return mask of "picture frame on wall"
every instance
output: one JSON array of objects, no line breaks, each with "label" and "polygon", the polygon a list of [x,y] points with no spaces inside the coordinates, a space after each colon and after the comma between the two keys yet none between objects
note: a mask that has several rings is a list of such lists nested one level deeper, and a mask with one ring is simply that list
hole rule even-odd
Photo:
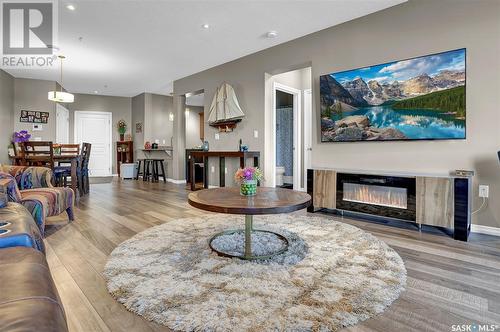
[{"label": "picture frame on wall", "polygon": [[21,110],[20,120],[19,121],[23,123],[38,123],[47,124],[49,116],[49,113],[50,112]]},{"label": "picture frame on wall", "polygon": [[135,130],[136,128],[136,133],[142,133],[143,127],[143,126],[142,122],[138,122],[140,123],[136,123],[135,127],[136,126]]}]

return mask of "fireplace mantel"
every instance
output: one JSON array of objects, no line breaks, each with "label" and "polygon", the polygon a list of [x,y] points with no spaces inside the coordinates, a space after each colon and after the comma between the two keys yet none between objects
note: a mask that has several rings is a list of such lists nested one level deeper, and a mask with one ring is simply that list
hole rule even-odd
[{"label": "fireplace mantel", "polygon": [[313,199],[313,203],[308,211],[313,212],[319,209],[328,209],[341,214],[345,212],[362,217],[375,216],[382,218],[398,219],[416,224],[420,230],[422,225],[437,226],[453,230],[455,239],[466,241],[470,231],[471,211],[471,177],[460,177],[453,175],[421,174],[402,172],[384,172],[332,169],[309,169],[308,174],[307,188]]},{"label": "fireplace mantel", "polygon": [[408,177],[412,178],[421,177],[426,177],[449,178],[464,178],[466,177],[456,175],[449,172],[413,172],[401,171],[379,170],[353,169],[334,168],[322,167],[315,168],[312,170],[321,171],[332,171],[338,173],[349,173],[353,174],[374,175],[384,176],[403,177]]}]

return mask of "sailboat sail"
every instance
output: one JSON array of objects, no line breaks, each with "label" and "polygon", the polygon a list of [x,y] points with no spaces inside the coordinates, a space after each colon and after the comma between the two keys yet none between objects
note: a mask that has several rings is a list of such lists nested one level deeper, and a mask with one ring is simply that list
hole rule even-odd
[{"label": "sailboat sail", "polygon": [[238,121],[242,119],[245,115],[240,107],[236,96],[234,90],[231,85],[224,83],[219,87],[218,87],[211,104],[209,113],[208,122],[210,124],[216,124],[220,122],[234,121]]}]

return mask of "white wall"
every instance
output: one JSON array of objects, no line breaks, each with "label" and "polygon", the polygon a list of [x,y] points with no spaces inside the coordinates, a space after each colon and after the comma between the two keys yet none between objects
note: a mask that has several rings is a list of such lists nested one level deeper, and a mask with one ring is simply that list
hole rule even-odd
[{"label": "white wall", "polygon": [[191,106],[187,106],[186,109],[187,116],[186,117],[186,147],[187,149],[196,147],[201,145],[203,143],[200,139],[200,118],[199,113],[204,111],[202,107]]}]

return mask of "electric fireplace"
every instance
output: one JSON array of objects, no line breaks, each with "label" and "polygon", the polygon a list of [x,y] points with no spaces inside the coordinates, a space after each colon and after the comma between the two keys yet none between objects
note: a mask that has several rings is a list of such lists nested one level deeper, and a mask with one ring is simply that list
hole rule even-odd
[{"label": "electric fireplace", "polygon": [[337,173],[337,185],[336,206],[338,210],[343,210],[401,219],[412,221],[416,221],[416,204],[415,200],[416,184],[416,179],[413,177],[402,177],[375,175],[369,175],[345,173]]}]

